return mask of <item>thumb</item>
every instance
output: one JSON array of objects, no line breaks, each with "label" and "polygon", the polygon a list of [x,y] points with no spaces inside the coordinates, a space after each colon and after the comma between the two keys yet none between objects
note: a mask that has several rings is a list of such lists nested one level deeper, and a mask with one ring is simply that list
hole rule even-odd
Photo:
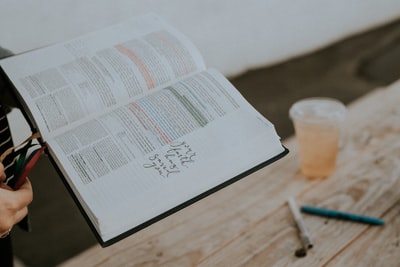
[{"label": "thumb", "polygon": [[13,192],[14,197],[19,200],[18,202],[21,208],[28,205],[32,202],[33,198],[33,192],[31,183],[29,179],[27,177],[24,182],[19,189],[18,189],[14,191]]}]

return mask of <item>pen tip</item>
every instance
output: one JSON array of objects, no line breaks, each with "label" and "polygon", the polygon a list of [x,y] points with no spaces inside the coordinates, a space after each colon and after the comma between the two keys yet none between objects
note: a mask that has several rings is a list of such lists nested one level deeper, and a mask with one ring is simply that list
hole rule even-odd
[{"label": "pen tip", "polygon": [[301,249],[297,249],[295,252],[295,256],[298,257],[305,257],[307,254],[307,252],[305,248],[299,248]]}]

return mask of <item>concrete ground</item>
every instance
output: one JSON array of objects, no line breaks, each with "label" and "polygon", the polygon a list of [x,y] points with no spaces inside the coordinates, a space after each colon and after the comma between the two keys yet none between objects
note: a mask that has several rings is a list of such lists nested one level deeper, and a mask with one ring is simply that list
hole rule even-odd
[{"label": "concrete ground", "polygon": [[[314,53],[297,58],[281,64],[251,71],[238,77],[231,78],[232,82],[255,107],[275,124],[278,132],[284,138],[292,135],[293,129],[288,116],[288,110],[291,104],[298,99],[311,96],[323,96],[334,97],[348,103],[377,87],[387,85],[400,77],[400,21],[347,39]],[[30,175],[34,188],[35,199],[30,208],[30,212],[33,229],[32,233],[25,233],[18,229],[13,230],[15,254],[26,266],[39,267],[53,266],[71,257],[96,243],[95,238],[54,170],[46,157],[43,157]]]}]

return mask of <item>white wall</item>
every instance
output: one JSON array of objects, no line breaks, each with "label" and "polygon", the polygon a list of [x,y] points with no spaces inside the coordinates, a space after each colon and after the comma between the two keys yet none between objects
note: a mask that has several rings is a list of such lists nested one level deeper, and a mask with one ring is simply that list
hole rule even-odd
[{"label": "white wall", "polygon": [[207,64],[219,69],[228,76],[235,75],[248,69],[275,63],[303,53],[309,52],[350,35],[390,21],[400,17],[400,0],[306,0],[302,1],[282,0],[173,0],[165,1],[143,0],[0,0],[0,45],[8,48],[17,53],[65,40],[76,36],[120,21],[128,17],[151,12],[157,13],[186,34],[204,54]]}]

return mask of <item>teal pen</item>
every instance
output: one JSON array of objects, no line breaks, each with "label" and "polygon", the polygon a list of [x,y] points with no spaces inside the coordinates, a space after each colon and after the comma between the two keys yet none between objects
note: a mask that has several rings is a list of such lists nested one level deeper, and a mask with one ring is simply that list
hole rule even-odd
[{"label": "teal pen", "polygon": [[382,225],[385,223],[383,219],[372,217],[356,214],[345,212],[335,210],[316,207],[310,206],[301,206],[301,211],[307,213],[321,216],[339,219],[342,219],[357,222],[374,225]]}]

